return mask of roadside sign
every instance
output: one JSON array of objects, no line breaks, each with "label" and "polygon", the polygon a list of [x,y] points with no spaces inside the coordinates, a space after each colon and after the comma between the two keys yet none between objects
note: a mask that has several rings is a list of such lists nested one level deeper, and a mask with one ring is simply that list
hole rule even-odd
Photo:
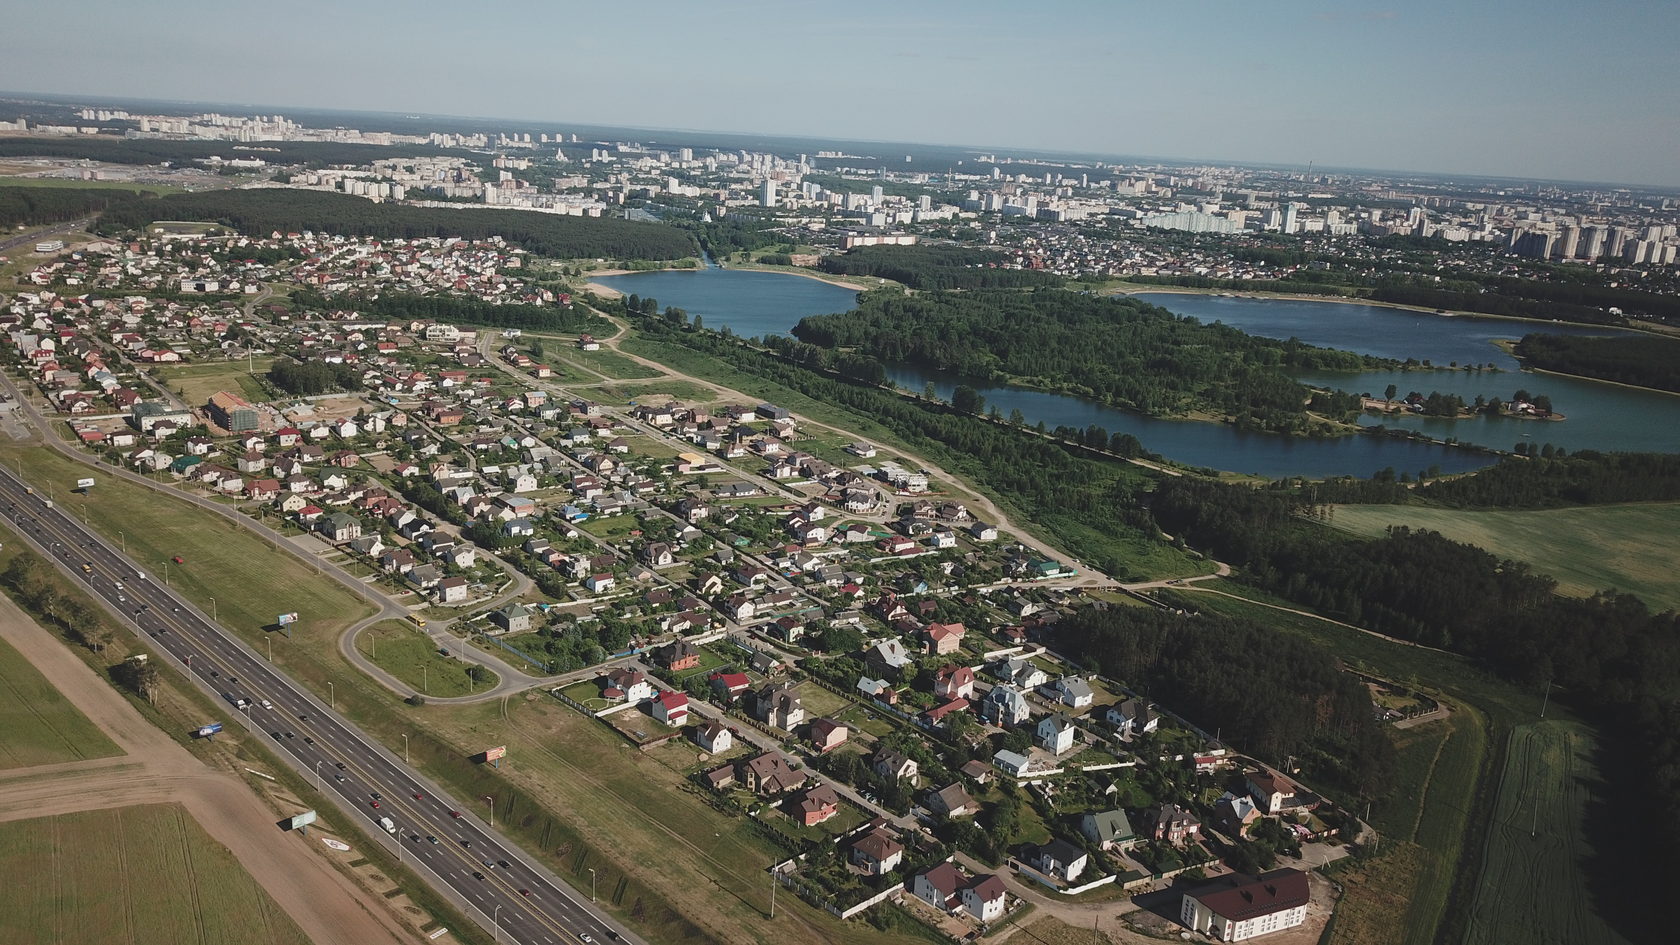
[{"label": "roadside sign", "polygon": [[86,490],[92,488],[95,484],[95,480],[92,478],[82,478],[77,480],[76,489]]},{"label": "roadside sign", "polygon": [[506,746],[499,746],[494,748],[489,749],[484,752],[484,760],[487,762],[493,762],[498,761],[506,755]]},{"label": "roadside sign", "polygon": [[278,615],[276,623],[280,626],[284,627],[296,622],[299,618],[298,612],[292,612]]},{"label": "roadside sign", "polygon": [[313,809],[291,817],[289,823],[289,829],[298,829],[306,826],[315,823],[317,819],[317,812]]}]

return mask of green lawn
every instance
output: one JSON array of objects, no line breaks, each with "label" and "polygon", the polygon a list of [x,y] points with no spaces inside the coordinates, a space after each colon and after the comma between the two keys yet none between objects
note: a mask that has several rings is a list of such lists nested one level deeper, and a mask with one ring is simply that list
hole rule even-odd
[{"label": "green lawn", "polygon": [[0,639],[0,769],[18,768],[119,755],[121,750],[95,726],[10,645]]},{"label": "green lawn", "polygon": [[1434,530],[1451,539],[1476,545],[1504,558],[1527,562],[1537,571],[1557,578],[1560,592],[1581,597],[1612,587],[1641,596],[1655,611],[1680,607],[1680,580],[1672,566],[1680,546],[1680,503],[1642,503],[1527,511],[1496,510],[1472,511],[1389,505],[1335,507],[1332,520],[1333,526],[1365,536],[1381,535],[1390,523]]},{"label": "green lawn", "polygon": [[148,805],[0,824],[0,873],[12,880],[0,885],[0,939],[9,945],[91,943],[106,945],[149,945],[153,943],[311,945],[308,938],[231,855],[177,805]]},{"label": "green lawn", "polygon": [[467,672],[468,664],[454,658],[441,655],[437,646],[423,630],[405,622],[385,621],[360,631],[356,639],[357,649],[371,658],[374,663],[425,695],[440,697],[462,696],[488,690],[497,684],[498,678],[492,671],[482,682],[475,682]]},{"label": "green lawn", "polygon": [[1593,759],[1595,739],[1590,729],[1575,723],[1550,720],[1522,726],[1513,731],[1475,897],[1466,942],[1472,945],[1495,945],[1506,942],[1566,942],[1572,945],[1627,945],[1629,940],[1610,927],[1594,910],[1584,870],[1590,863],[1587,853],[1596,844],[1615,841],[1608,837],[1593,838],[1584,825],[1586,810],[1599,776]]},{"label": "green lawn", "polygon": [[225,390],[239,394],[252,402],[268,401],[273,395],[255,376],[266,374],[273,362],[272,358],[255,359],[250,371],[246,360],[208,362],[156,369],[167,387],[175,391],[189,404],[196,406],[203,405],[216,392]]},{"label": "green lawn", "polygon": [[581,351],[574,346],[551,343],[545,345],[545,358],[552,366],[558,361],[569,377],[582,376],[586,377],[591,373],[598,374],[610,380],[625,380],[661,377],[661,371],[641,364],[616,351],[604,347],[596,351]]},{"label": "green lawn", "polygon": [[602,385],[595,388],[597,399],[607,402],[627,402],[633,400],[650,403],[660,403],[670,399],[690,403],[709,403],[716,398],[711,389],[688,381],[674,380],[663,380],[643,383]]}]

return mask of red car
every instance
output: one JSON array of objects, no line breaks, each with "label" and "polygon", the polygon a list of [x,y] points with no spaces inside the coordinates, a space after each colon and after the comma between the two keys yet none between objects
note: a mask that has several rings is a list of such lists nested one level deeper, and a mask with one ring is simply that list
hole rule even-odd
[{"label": "red car", "polygon": [[380,803],[377,801],[372,801],[371,806],[376,809],[380,807]]},{"label": "red car", "polygon": [[450,810],[449,815],[453,818],[459,819],[462,816],[460,812],[455,810]]},{"label": "red car", "polygon": [[422,793],[416,793],[413,795],[415,800],[423,800],[424,798]]},{"label": "red car", "polygon": [[177,564],[184,564],[184,557],[177,555],[172,558],[172,561]]}]

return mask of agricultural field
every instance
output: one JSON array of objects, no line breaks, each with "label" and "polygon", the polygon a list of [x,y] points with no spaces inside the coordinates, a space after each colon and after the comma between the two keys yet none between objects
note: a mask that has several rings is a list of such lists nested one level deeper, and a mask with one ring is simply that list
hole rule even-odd
[{"label": "agricultural field", "polygon": [[272,363],[273,358],[263,358],[249,364],[244,360],[200,363],[171,367],[155,368],[161,382],[191,406],[203,406],[212,394],[224,390],[235,393],[254,403],[270,400],[272,393],[257,376],[265,375]]},{"label": "agricultural field", "polygon": [[97,942],[107,945],[148,945],[160,942],[217,945],[234,942],[256,945],[309,945],[309,940],[225,848],[215,842],[177,805],[148,805],[0,824],[0,874],[10,878],[0,886],[0,940],[10,945],[74,945]]},{"label": "agricultural field", "polygon": [[1558,579],[1560,593],[1582,597],[1612,587],[1641,596],[1655,611],[1680,607],[1680,585],[1671,566],[1676,534],[1680,534],[1680,503],[1643,503],[1540,510],[1502,510],[1470,511],[1387,505],[1354,505],[1334,507],[1332,526],[1361,535],[1378,536],[1392,523],[1437,531],[1447,538],[1479,546],[1500,557],[1529,563],[1535,570]]},{"label": "agricultural field", "polygon": [[475,681],[468,673],[468,663],[440,653],[438,645],[425,631],[405,622],[385,621],[364,629],[356,637],[356,648],[378,666],[426,696],[441,697],[457,697],[485,691],[496,686],[497,676],[486,668],[483,681]]},{"label": "agricultural field", "polygon": [[1628,941],[1594,911],[1584,870],[1593,859],[1593,843],[1584,824],[1587,806],[1600,779],[1594,762],[1595,738],[1588,727],[1570,722],[1551,720],[1520,726],[1512,733],[1466,940],[1469,945],[1494,945],[1512,941],[1577,945],[1627,945]]},{"label": "agricultural field", "polygon": [[120,749],[59,692],[14,648],[0,639],[0,770],[108,757],[121,754]]}]

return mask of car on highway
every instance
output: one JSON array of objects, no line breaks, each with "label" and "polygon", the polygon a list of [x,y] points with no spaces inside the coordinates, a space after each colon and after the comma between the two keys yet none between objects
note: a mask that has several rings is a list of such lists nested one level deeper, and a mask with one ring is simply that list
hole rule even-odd
[{"label": "car on highway", "polygon": [[506,869],[510,869],[512,868],[509,862],[505,860],[498,860],[497,865],[501,868]]},{"label": "car on highway", "polygon": [[265,709],[272,709],[273,707],[269,700],[263,699],[260,703],[261,707]]},{"label": "car on highway", "polygon": [[285,737],[289,739],[295,738],[295,733],[290,731],[285,732]]},{"label": "car on highway", "polygon": [[381,806],[379,801],[376,800],[371,802],[371,807],[377,810]]},{"label": "car on highway", "polygon": [[372,799],[377,800],[382,800],[383,798],[382,793],[376,791],[371,793]]},{"label": "car on highway", "polygon": [[481,871],[474,871],[472,874],[474,878],[480,880],[484,880],[486,875]]},{"label": "car on highway", "polygon": [[456,810],[451,810],[447,813],[453,818],[458,819],[462,816],[460,812]]},{"label": "car on highway", "polygon": [[529,889],[520,889],[518,891],[521,896],[528,897],[532,894]]},{"label": "car on highway", "polygon": [[335,767],[340,770],[345,770],[347,767],[344,762],[335,762]]},{"label": "car on highway", "polygon": [[439,843],[438,838],[434,835],[427,835],[426,840],[430,843],[435,844]]},{"label": "car on highway", "polygon": [[416,792],[413,796],[415,800],[423,800],[424,796],[422,793]]}]

